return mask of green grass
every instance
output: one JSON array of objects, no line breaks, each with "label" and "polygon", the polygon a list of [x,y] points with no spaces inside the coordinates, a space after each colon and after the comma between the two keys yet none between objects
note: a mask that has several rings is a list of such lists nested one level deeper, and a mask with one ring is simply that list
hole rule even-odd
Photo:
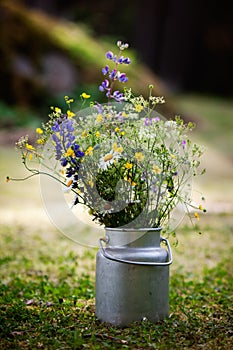
[{"label": "green grass", "polygon": [[0,230],[1,239],[0,254],[0,348],[6,350],[23,349],[152,349],[230,349],[233,345],[232,319],[233,315],[232,302],[233,289],[232,280],[232,255],[233,251],[232,220],[230,216],[203,217],[202,226],[203,236],[199,236],[190,226],[185,225],[179,231],[179,246],[174,248],[174,262],[171,268],[170,289],[170,317],[155,324],[146,321],[134,323],[129,327],[122,329],[101,323],[95,316],[94,288],[95,270],[95,249],[87,249],[81,248],[51,229],[45,233],[42,228],[29,229],[21,225],[1,225]]}]

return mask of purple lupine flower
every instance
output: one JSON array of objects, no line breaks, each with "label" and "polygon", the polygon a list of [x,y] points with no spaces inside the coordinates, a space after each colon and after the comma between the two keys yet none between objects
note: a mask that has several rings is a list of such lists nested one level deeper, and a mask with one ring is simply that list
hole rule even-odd
[{"label": "purple lupine flower", "polygon": [[68,163],[68,162],[66,158],[63,158],[59,161],[61,161],[61,164],[64,168]]},{"label": "purple lupine flower", "polygon": [[118,91],[114,91],[112,97],[118,102],[126,100],[125,99],[124,95]]},{"label": "purple lupine flower", "polygon": [[109,67],[107,64],[103,69],[102,67],[102,71],[103,75],[105,75],[109,73]]},{"label": "purple lupine flower", "polygon": [[124,60],[124,56],[122,56],[116,61],[120,64],[122,64]]},{"label": "purple lupine flower", "polygon": [[109,82],[106,78],[102,83],[100,87],[99,85],[99,89],[102,93],[105,89],[107,89],[109,85]]},{"label": "purple lupine flower", "polygon": [[126,64],[130,64],[131,62],[131,61],[127,56],[125,59],[124,57],[123,63]]},{"label": "purple lupine flower", "polygon": [[107,91],[106,95],[108,97],[110,97],[111,93],[111,89],[109,88],[105,90]]},{"label": "purple lupine flower", "polygon": [[125,73],[120,73],[118,77],[118,80],[123,83],[124,83],[128,81],[128,79]]},{"label": "purple lupine flower", "polygon": [[114,55],[114,57],[112,59],[113,62],[117,62],[117,55]]},{"label": "purple lupine flower", "polygon": [[114,56],[114,55],[112,51],[108,51],[106,54],[106,58],[110,60],[112,60]]},{"label": "purple lupine flower", "polygon": [[145,125],[147,126],[152,125],[152,118],[146,118],[145,121]]},{"label": "purple lupine flower", "polygon": [[109,78],[112,79],[114,79],[116,77],[116,73],[117,73],[116,69],[113,69],[111,73],[109,74]]}]

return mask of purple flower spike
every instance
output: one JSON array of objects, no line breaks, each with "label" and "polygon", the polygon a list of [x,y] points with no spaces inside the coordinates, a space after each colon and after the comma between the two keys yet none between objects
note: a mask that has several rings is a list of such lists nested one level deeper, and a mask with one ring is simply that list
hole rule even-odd
[{"label": "purple flower spike", "polygon": [[128,58],[124,58],[123,63],[126,64],[130,64],[131,62],[131,60],[127,57]]},{"label": "purple flower spike", "polygon": [[102,73],[105,75],[109,73],[109,66],[107,65],[103,68],[102,69]]},{"label": "purple flower spike", "polygon": [[111,96],[118,102],[120,102],[125,100],[125,98],[122,92],[121,94],[119,91],[114,91],[113,95]]},{"label": "purple flower spike", "polygon": [[116,61],[120,64],[122,64],[124,60],[124,56],[122,56]]},{"label": "purple flower spike", "polygon": [[100,87],[99,85],[99,89],[102,93],[106,88],[107,90],[108,85],[109,87],[109,82],[106,78],[102,83]]},{"label": "purple flower spike", "polygon": [[107,90],[106,96],[109,97],[110,97],[111,93],[111,89],[109,88],[105,90]]},{"label": "purple flower spike", "polygon": [[127,82],[128,80],[128,78],[127,78],[125,73],[122,73],[118,76],[118,80],[123,83]]},{"label": "purple flower spike", "polygon": [[109,74],[109,78],[112,79],[114,79],[116,76],[116,69],[113,69],[111,73]]},{"label": "purple flower spike", "polygon": [[106,53],[106,58],[110,60],[112,60],[114,55],[113,52],[109,51]]}]

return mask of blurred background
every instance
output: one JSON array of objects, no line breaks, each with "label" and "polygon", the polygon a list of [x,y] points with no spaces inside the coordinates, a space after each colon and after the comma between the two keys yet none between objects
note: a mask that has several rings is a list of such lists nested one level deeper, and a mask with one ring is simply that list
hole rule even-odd
[{"label": "blurred background", "polygon": [[[232,161],[233,135],[232,66],[233,40],[232,15],[229,1],[169,0],[140,1],[134,0],[90,1],[78,0],[0,0],[0,128],[0,176],[21,174],[20,160],[14,150],[14,145],[20,135],[28,133],[46,119],[49,112],[49,106],[62,105],[64,94],[78,99],[83,90],[91,94],[94,101],[103,98],[98,91],[98,86],[102,79],[101,69],[105,62],[105,50],[114,49],[115,41],[120,40],[130,43],[129,57],[134,61],[128,68],[129,84],[136,93],[147,94],[147,87],[150,83],[154,84],[154,94],[165,95],[167,102],[166,106],[161,112],[169,118],[178,113],[186,120],[190,120],[197,123],[195,137],[208,148],[203,160],[208,174],[198,182],[198,188],[206,194],[208,211],[232,213],[233,175]],[[1,182],[1,202],[5,204],[1,209],[1,220],[7,217],[6,207],[21,206],[20,200],[12,202],[11,196],[17,194],[16,184],[11,184],[11,189]],[[29,197],[32,191],[23,187]],[[18,187],[19,194],[23,189]]]}]

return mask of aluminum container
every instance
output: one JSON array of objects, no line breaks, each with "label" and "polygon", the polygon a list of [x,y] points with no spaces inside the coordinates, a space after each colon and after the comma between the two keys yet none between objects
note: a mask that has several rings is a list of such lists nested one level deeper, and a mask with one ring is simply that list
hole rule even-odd
[{"label": "aluminum container", "polygon": [[[169,313],[169,266],[172,262],[172,255],[170,246],[168,240],[160,236],[161,228],[155,228],[153,229],[149,228],[136,230],[132,229],[106,228],[106,234],[104,238],[100,239],[100,248],[97,254],[96,263],[96,315],[99,320],[118,326],[129,326],[132,322],[147,319],[152,322],[156,322],[167,317]],[[162,241],[166,244],[161,245]]]}]

